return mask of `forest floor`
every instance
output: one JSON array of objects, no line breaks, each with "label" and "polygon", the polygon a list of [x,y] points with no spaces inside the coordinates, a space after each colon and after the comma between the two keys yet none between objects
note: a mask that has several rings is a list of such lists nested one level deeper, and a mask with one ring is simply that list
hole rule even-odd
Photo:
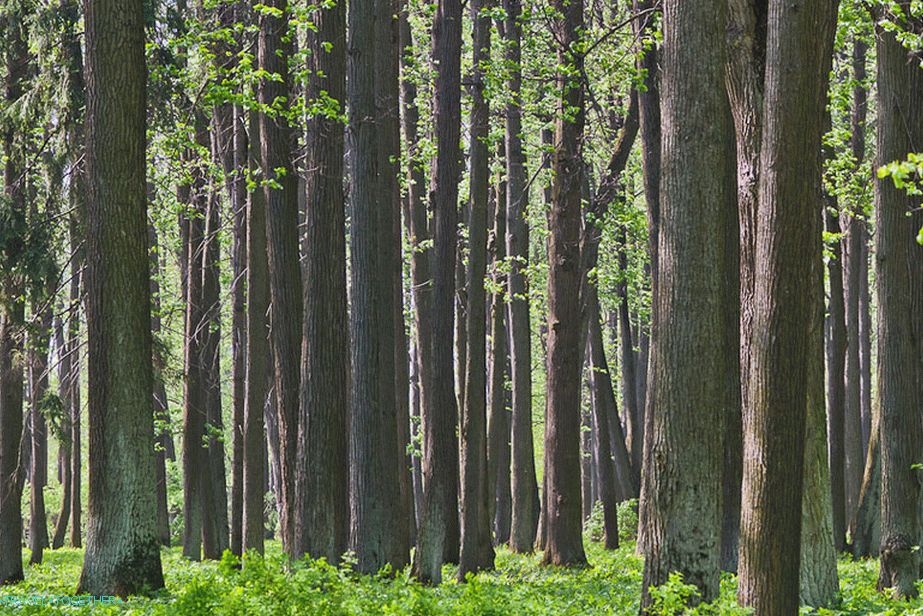
[{"label": "forest floor", "polygon": [[[600,543],[587,540],[587,553],[591,567],[575,570],[541,568],[538,555],[514,555],[504,548],[497,551],[497,571],[472,576],[465,585],[454,582],[455,568],[447,565],[444,571],[447,582],[436,588],[423,587],[409,578],[406,570],[395,576],[358,576],[345,565],[337,569],[323,562],[300,563],[288,572],[278,543],[270,542],[266,559],[249,559],[242,571],[230,555],[220,562],[191,563],[182,558],[179,547],[162,551],[167,589],[150,598],[136,598],[110,605],[62,606],[36,605],[38,596],[47,601],[72,595],[80,574],[82,550],[70,549],[46,551],[43,565],[27,568],[25,583],[0,588],[0,614],[39,614],[288,615],[365,614],[412,615],[445,614],[488,615],[552,614],[556,616],[593,614],[633,615],[638,613],[643,561],[634,553],[634,543],[626,541],[618,551],[605,551]],[[853,562],[844,558],[839,565],[842,593],[840,606],[834,610],[802,610],[802,614],[886,615],[923,614],[923,601],[897,603],[874,590],[878,567],[875,560]],[[728,574],[722,582],[721,596],[713,605],[701,607],[687,614],[747,614],[734,601],[736,579]],[[673,582],[660,591],[660,600],[665,609],[674,604],[689,587]]]}]

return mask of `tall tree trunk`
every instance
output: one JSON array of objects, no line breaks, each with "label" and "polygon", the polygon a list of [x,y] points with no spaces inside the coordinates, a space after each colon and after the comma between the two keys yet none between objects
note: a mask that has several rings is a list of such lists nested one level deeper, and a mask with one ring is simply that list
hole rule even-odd
[{"label": "tall tree trunk", "polygon": [[487,347],[487,306],[485,285],[487,264],[488,218],[488,203],[490,188],[489,153],[488,146],[489,106],[485,96],[487,64],[490,60],[491,31],[490,1],[473,0],[470,5],[472,23],[473,71],[471,121],[469,147],[470,158],[467,281],[467,353],[464,368],[465,385],[461,418],[461,497],[460,508],[461,528],[460,557],[458,575],[459,581],[464,581],[467,574],[494,567],[494,555],[489,518],[487,468]]},{"label": "tall tree trunk", "polygon": [[557,59],[559,67],[557,84],[562,93],[557,112],[553,166],[552,206],[548,218],[549,233],[548,254],[548,332],[546,367],[545,454],[544,474],[548,482],[543,503],[547,529],[547,538],[542,563],[551,565],[580,566],[587,562],[583,547],[579,489],[573,479],[579,468],[580,394],[582,360],[580,338],[585,334],[581,327],[579,293],[581,278],[580,239],[583,169],[584,85],[567,75],[583,73],[583,55],[573,52],[580,39],[583,26],[583,1],[556,0],[555,7],[559,13],[552,28],[558,40]]},{"label": "tall tree trunk", "polygon": [[[879,386],[881,465],[881,528],[879,589],[892,588],[895,597],[916,597],[920,558],[917,547],[920,537],[920,468],[923,437],[918,403],[923,397],[923,315],[923,249],[913,241],[923,222],[919,198],[910,197],[886,179],[877,179],[875,185],[877,243],[876,256],[879,308]],[[923,141],[923,121],[920,114],[909,113],[923,98],[923,73],[892,32],[876,25],[878,104],[878,155],[875,167],[903,159]],[[903,10],[909,10],[909,2],[900,2]]]},{"label": "tall tree trunk", "polygon": [[396,53],[391,36],[390,3],[386,0],[361,0],[349,6],[348,90],[350,114],[349,129],[352,184],[350,193],[352,212],[350,233],[351,291],[352,381],[350,431],[350,496],[351,518],[350,546],[357,554],[359,571],[373,573],[388,563],[398,568],[404,565],[409,555],[405,553],[399,530],[406,521],[399,519],[398,450],[394,364],[393,268],[381,264],[393,263],[393,218],[396,208],[393,183],[396,173],[389,158],[396,155],[387,123],[395,110],[385,105],[396,105],[388,79],[398,79],[391,69],[391,54]]},{"label": "tall tree trunk", "polygon": [[859,377],[859,312],[860,262],[862,258],[862,252],[859,213],[855,210],[849,210],[839,217],[843,236],[843,282],[846,330],[846,355],[844,373],[843,437],[844,453],[844,478],[846,510],[846,520],[852,519],[858,506],[859,492],[861,485],[865,451],[862,446],[861,408],[861,395]]},{"label": "tall tree trunk", "polygon": [[148,231],[150,249],[150,288],[152,309],[151,324],[152,337],[154,342],[153,351],[154,383],[153,400],[155,424],[155,460],[158,533],[162,545],[169,547],[171,539],[167,495],[166,458],[167,454],[166,447],[167,440],[173,438],[170,434],[170,421],[165,382],[163,374],[165,359],[161,351],[163,342],[161,338],[162,332],[160,290],[160,255],[156,230],[149,222]]},{"label": "tall tree trunk", "polygon": [[636,371],[634,347],[629,308],[627,279],[628,275],[627,240],[625,228],[623,226],[619,231],[620,246],[618,252],[619,269],[621,278],[616,291],[619,299],[618,312],[620,361],[622,398],[627,430],[626,439],[631,456],[631,466],[640,476],[643,448],[643,413],[639,408],[640,401],[636,394]]},{"label": "tall tree trunk", "polygon": [[[828,377],[827,394],[829,446],[829,460],[833,514],[833,532],[837,551],[845,550],[846,543],[846,499],[844,467],[845,457],[843,437],[844,421],[843,415],[844,401],[844,378],[846,347],[846,329],[843,287],[843,277],[841,244],[838,240],[832,247],[832,256],[828,261],[827,266],[830,285],[830,298],[827,310],[830,322],[830,341],[827,354],[828,360],[827,371]],[[836,208],[835,200],[825,208],[825,225],[828,233],[839,233],[838,217],[831,211],[831,206]]]},{"label": "tall tree trunk", "polygon": [[[264,515],[267,475],[266,427],[264,420],[271,380],[269,329],[267,316],[270,299],[266,231],[265,192],[258,189],[247,194],[247,238],[246,242],[247,260],[247,323],[245,391],[243,450],[243,473],[242,552],[252,550],[262,554],[264,550],[265,523]],[[251,173],[255,173],[259,166],[260,122],[257,113],[250,111],[249,165]]]},{"label": "tall tree trunk", "polygon": [[[686,582],[698,586],[703,599],[710,602],[718,593],[722,515],[722,484],[726,415],[727,350],[723,334],[725,309],[737,299],[730,296],[724,274],[730,258],[724,241],[714,241],[725,236],[734,200],[730,148],[733,136],[723,82],[725,51],[713,41],[723,39],[727,12],[722,2],[694,6],[675,0],[665,2],[662,88],[663,164],[655,288],[655,303],[641,495],[641,512],[645,560],[642,608],[650,606],[649,587],[665,583],[671,571],[681,572]],[[695,349],[696,362],[689,362],[690,349]]]},{"label": "tall tree trunk", "polygon": [[[336,563],[347,548],[349,528],[349,470],[344,461],[348,459],[349,349],[346,282],[345,198],[343,191],[344,132],[342,124],[336,119],[320,115],[309,119],[308,127],[306,237],[307,254],[304,293],[304,337],[298,462],[296,484],[298,513],[295,521],[296,555],[308,554]],[[345,106],[346,34],[346,7],[342,2],[314,10],[311,20],[318,28],[308,34],[313,68],[309,93],[324,91],[332,99]]]},{"label": "tall tree trunk", "polygon": [[[24,302],[14,276],[4,274],[0,282],[2,294],[6,299],[0,309],[0,584],[14,583],[23,579],[22,556],[22,519],[21,502],[22,484],[18,471],[20,467],[20,438],[23,431],[23,378],[22,341],[25,312]],[[5,31],[5,62],[7,67],[4,94],[6,106],[17,103],[23,92],[22,82],[27,68],[27,52],[20,9],[8,9],[0,24]],[[3,182],[4,198],[7,202],[13,230],[25,228],[25,196],[21,178],[23,161],[14,126],[9,123],[3,133],[3,154],[5,158]]]},{"label": "tall tree trunk", "polygon": [[152,348],[145,182],[146,92],[142,1],[88,0],[86,12],[87,98],[87,285],[89,428],[89,507],[87,542],[78,593],[126,596],[164,587],[157,530],[154,461]]},{"label": "tall tree trunk", "polygon": [[[870,396],[869,384],[870,376],[869,356],[865,356],[864,344],[870,344],[868,292],[868,233],[865,212],[857,211],[853,222],[857,223],[851,231],[855,236],[855,246],[850,235],[849,242],[850,249],[857,248],[856,254],[850,256],[849,268],[855,267],[858,284],[855,290],[857,350],[858,412],[860,423],[861,448],[860,455],[860,485],[857,490],[861,488],[861,474],[865,464],[865,454],[867,450],[871,427],[871,410],[870,397],[866,403],[866,395]],[[865,83],[867,76],[866,64],[867,44],[864,37],[858,34],[854,36],[852,54],[853,102],[850,119],[851,129],[850,146],[858,173],[865,157],[865,135],[867,111],[867,93]],[[856,505],[858,508],[858,495]]]},{"label": "tall tree trunk", "polygon": [[283,109],[275,109],[278,101],[292,98],[287,61],[292,54],[292,44],[288,31],[290,9],[288,0],[269,0],[266,5],[278,13],[263,13],[260,19],[258,58],[260,68],[279,78],[261,80],[258,92],[259,104],[274,110],[260,115],[261,153],[266,205],[266,230],[270,286],[270,312],[275,394],[277,402],[281,440],[281,486],[283,507],[280,516],[284,549],[292,556],[296,552],[294,542],[295,467],[298,429],[302,339],[303,301],[298,235],[298,180],[292,157],[296,139]]},{"label": "tall tree trunk", "polygon": [[442,562],[457,554],[459,536],[457,476],[458,472],[457,411],[454,387],[454,368],[451,345],[444,343],[453,339],[453,319],[455,295],[455,266],[457,239],[457,201],[460,154],[458,147],[460,135],[460,61],[462,18],[462,3],[458,0],[439,0],[434,17],[432,43],[433,58],[436,64],[434,112],[435,135],[438,151],[433,162],[432,181],[433,238],[434,242],[432,325],[433,396],[430,404],[424,406],[424,503],[415,556],[414,571],[417,578],[426,583],[440,583]]},{"label": "tall tree trunk", "polygon": [[[432,400],[432,296],[430,233],[423,193],[425,183],[422,164],[417,150],[419,113],[416,100],[417,95],[416,86],[412,74],[414,61],[412,56],[413,42],[406,6],[402,6],[398,14],[398,26],[400,57],[400,105],[401,135],[406,148],[405,156],[408,161],[406,172],[407,188],[405,222],[406,232],[411,252],[410,262],[413,314],[413,361],[415,396],[412,412],[416,413],[414,443],[422,427],[421,422],[423,411]],[[420,523],[423,492],[421,458],[416,454],[413,458],[414,496],[414,510],[416,525]],[[425,412],[425,416],[432,416],[431,412]]]},{"label": "tall tree trunk", "polygon": [[[497,182],[492,234],[489,240],[490,252],[492,256],[491,277],[493,289],[490,299],[489,313],[490,323],[490,347],[487,366],[489,393],[487,427],[488,433],[487,460],[488,494],[495,545],[501,545],[509,542],[512,507],[510,478],[510,436],[511,420],[507,400],[508,330],[507,326],[505,294],[507,290],[507,278],[503,268],[506,257],[505,243],[506,229],[506,182],[501,172]],[[501,158],[505,164],[505,148],[502,140],[500,144]]]},{"label": "tall tree trunk", "polygon": [[754,262],[754,291],[747,401],[744,410],[744,465],[738,600],[760,613],[796,613],[798,608],[806,407],[808,399],[809,333],[815,309],[810,287],[816,278],[805,264],[814,262],[820,250],[817,217],[820,141],[826,89],[836,17],[836,2],[795,3],[769,0],[764,113],[762,130]]},{"label": "tall tree trunk", "polygon": [[532,366],[529,285],[527,270],[529,259],[528,191],[525,155],[522,142],[521,73],[522,51],[521,0],[504,0],[503,4],[506,14],[506,58],[511,68],[507,85],[512,100],[506,107],[505,141],[507,178],[507,199],[506,208],[507,224],[506,245],[510,266],[508,277],[509,294],[508,325],[510,332],[512,399],[511,457],[512,462],[511,481],[512,503],[510,549],[515,552],[531,553],[535,542],[538,523],[538,489],[535,467],[532,421]]},{"label": "tall tree trunk", "polygon": [[229,548],[229,537],[228,502],[224,446],[224,430],[222,410],[220,362],[221,310],[219,273],[220,219],[220,200],[216,187],[210,182],[207,201],[206,222],[202,253],[203,287],[202,292],[204,332],[202,365],[204,373],[206,416],[207,472],[204,488],[208,490],[208,499],[203,500],[203,520],[209,517],[209,522],[203,526],[203,530],[211,530],[212,536],[203,536],[203,552],[207,558],[220,559],[224,551]]}]

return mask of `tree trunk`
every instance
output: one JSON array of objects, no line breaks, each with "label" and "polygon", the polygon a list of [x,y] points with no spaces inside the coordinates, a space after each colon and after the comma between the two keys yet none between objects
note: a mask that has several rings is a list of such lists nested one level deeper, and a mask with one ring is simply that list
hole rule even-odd
[{"label": "tree trunk", "polygon": [[465,581],[466,574],[494,568],[494,554],[489,516],[487,470],[487,415],[486,406],[487,348],[487,306],[485,285],[486,279],[488,228],[488,201],[490,189],[489,153],[488,148],[489,106],[485,96],[487,64],[490,60],[491,16],[483,11],[491,9],[491,3],[483,0],[473,0],[470,5],[472,23],[473,71],[471,121],[469,148],[470,161],[467,279],[467,351],[464,372],[465,385],[461,421],[461,500],[460,504],[461,534],[458,580]]},{"label": "tree trunk", "polygon": [[[270,288],[270,313],[275,392],[277,403],[281,441],[281,486],[283,507],[280,516],[283,545],[289,556],[296,553],[294,542],[295,469],[300,399],[299,395],[301,364],[303,301],[298,235],[298,180],[292,157],[295,140],[293,131],[281,110],[260,114],[260,148],[265,189],[266,230]],[[280,78],[276,79],[263,79],[260,83],[258,94],[260,104],[272,109],[280,98],[286,100],[292,96],[287,62],[292,53],[292,41],[288,36],[289,0],[269,0],[265,5],[278,11],[278,16],[264,12],[260,19],[258,58],[260,68]]]},{"label": "tree trunk", "polygon": [[434,18],[432,52],[436,64],[434,112],[435,140],[439,147],[433,163],[432,180],[432,199],[434,242],[432,355],[433,375],[432,405],[424,405],[424,505],[415,556],[414,571],[417,578],[426,583],[440,583],[442,560],[451,561],[457,550],[459,536],[457,480],[458,468],[457,421],[452,346],[445,342],[453,340],[453,319],[455,295],[455,274],[457,235],[457,200],[460,153],[457,146],[460,138],[460,60],[462,17],[462,3],[458,0],[439,0]]},{"label": "tree trunk", "polygon": [[165,359],[162,352],[163,343],[162,338],[160,288],[160,254],[156,229],[149,222],[148,227],[148,237],[150,248],[150,289],[152,309],[151,326],[153,345],[153,356],[154,380],[153,401],[155,425],[155,460],[158,531],[161,544],[169,548],[171,540],[167,495],[166,458],[166,446],[168,439],[172,439],[170,432],[170,421],[165,381],[163,375]]},{"label": "tree trunk", "polygon": [[[650,606],[649,588],[666,582],[670,571],[682,572],[685,582],[698,586],[703,600],[710,601],[718,595],[722,518],[722,475],[726,421],[725,384],[728,378],[724,333],[726,308],[733,303],[724,274],[732,255],[727,255],[724,239],[731,218],[729,212],[734,201],[730,146],[733,136],[723,80],[725,56],[723,46],[713,44],[724,37],[726,12],[721,2],[694,6],[674,0],[664,4],[664,34],[662,86],[663,164],[655,288],[655,300],[640,512],[645,556],[642,608]],[[688,362],[693,348],[697,361]]]},{"label": "tree trunk", "polygon": [[844,455],[844,479],[846,510],[846,520],[852,520],[857,507],[864,466],[864,450],[862,446],[861,407],[861,395],[859,377],[859,315],[858,311],[860,279],[860,264],[862,253],[859,213],[854,210],[840,216],[841,231],[844,235],[843,242],[843,282],[846,330],[846,349],[844,375],[843,435]]},{"label": "tree trunk", "polygon": [[[804,479],[800,555],[800,603],[816,608],[828,607],[834,602],[839,591],[837,571],[837,552],[834,542],[830,471],[828,460],[824,375],[824,279],[822,253],[817,249],[810,264],[812,283],[809,291],[812,303],[808,339]],[[824,211],[816,211],[814,218],[814,237],[822,235]],[[815,180],[817,194],[821,200],[821,168],[818,164]]]},{"label": "tree trunk", "polygon": [[[20,458],[20,438],[23,431],[23,380],[22,341],[25,312],[23,298],[14,277],[4,274],[0,282],[0,291],[6,299],[0,309],[0,584],[14,583],[23,579],[22,556],[22,524],[21,495],[23,486],[18,473]],[[6,50],[4,59],[7,67],[4,98],[7,106],[18,102],[23,93],[22,83],[27,67],[27,50],[19,9],[8,9],[0,25],[5,30]],[[24,188],[20,179],[22,172],[22,154],[13,123],[9,123],[3,134],[3,154],[5,158],[3,182],[4,197],[7,201],[13,230],[24,228],[26,222]]]},{"label": "tree trunk", "polygon": [[47,482],[48,434],[44,415],[42,413],[43,399],[48,390],[48,366],[49,341],[52,319],[52,310],[46,307],[38,317],[38,326],[30,336],[29,344],[30,414],[32,437],[32,446],[30,488],[30,523],[29,532],[30,564],[41,564],[43,557],[43,549],[48,546],[47,522],[44,498],[44,488]]},{"label": "tree trunk", "polygon": [[350,193],[352,212],[350,233],[351,291],[352,381],[350,431],[350,496],[351,518],[350,546],[357,554],[358,570],[372,574],[388,563],[400,569],[408,559],[400,534],[404,520],[400,520],[394,355],[393,269],[386,264],[393,263],[393,216],[396,209],[393,182],[396,173],[389,158],[396,155],[388,124],[397,102],[391,96],[391,79],[397,79],[391,68],[394,49],[389,16],[392,6],[385,0],[361,0],[350,5],[348,63],[349,129],[352,184]]},{"label": "tree trunk", "polygon": [[[607,549],[613,550],[619,548],[619,536],[617,511],[618,499],[617,486],[629,498],[634,497],[625,484],[626,466],[628,467],[627,450],[623,450],[620,460],[617,452],[615,462],[610,447],[610,431],[616,431],[621,436],[621,426],[618,422],[618,414],[614,406],[605,404],[603,400],[609,396],[598,395],[607,387],[611,393],[611,381],[604,351],[598,298],[595,288],[591,292],[591,298],[588,339],[591,362],[590,369],[592,390],[598,394],[592,405],[596,428],[596,457],[598,461],[600,499],[603,505],[604,523],[604,544]],[[613,394],[610,401],[614,403],[615,398]]]},{"label": "tree trunk", "polygon": [[[833,514],[833,531],[837,552],[846,548],[846,499],[844,467],[845,457],[843,436],[844,424],[844,378],[846,347],[846,329],[843,287],[842,254],[840,242],[836,242],[832,247],[832,255],[827,264],[830,292],[828,311],[830,323],[830,342],[827,354],[828,358],[827,372],[828,376],[827,393],[829,443],[829,460]],[[829,204],[825,211],[825,222],[827,233],[839,233],[838,217],[832,212]],[[832,206],[837,207],[834,199]]]},{"label": "tree trunk", "polygon": [[[877,243],[876,256],[879,308],[879,386],[881,465],[881,529],[879,590],[891,588],[895,597],[916,597],[920,558],[917,548],[920,538],[920,468],[923,437],[918,402],[923,398],[923,349],[920,342],[923,330],[923,249],[913,241],[923,222],[920,210],[920,199],[909,196],[887,179],[877,179],[875,185]],[[908,52],[895,38],[895,34],[877,25],[876,38],[878,65],[878,156],[875,167],[902,159],[923,141],[923,124],[920,114],[908,114],[923,98],[923,74]]]},{"label": "tree trunk", "polygon": [[548,216],[549,231],[547,300],[548,304],[548,332],[546,367],[546,398],[544,452],[544,470],[547,486],[543,503],[547,532],[543,564],[562,566],[581,566],[587,564],[583,546],[579,488],[573,479],[580,468],[580,394],[582,357],[580,339],[584,332],[581,328],[579,292],[581,279],[580,239],[583,168],[584,91],[582,82],[575,82],[567,74],[583,74],[583,55],[573,53],[573,46],[579,42],[583,25],[583,1],[556,0],[555,7],[560,14],[552,27],[558,40],[557,60],[560,67],[556,81],[563,94],[557,111],[553,168],[552,206]]},{"label": "tree trunk", "polygon": [[857,513],[850,527],[850,533],[852,540],[852,553],[855,558],[868,558],[878,553],[881,535],[881,472],[880,439],[880,413],[874,413],[867,454],[863,481]]},{"label": "tree trunk", "polygon": [[[306,239],[307,254],[304,293],[304,336],[301,400],[301,428],[299,432],[296,483],[298,513],[295,522],[295,556],[307,554],[336,564],[347,548],[349,536],[349,471],[344,461],[348,459],[349,349],[346,278],[345,201],[343,190],[344,133],[342,124],[336,119],[319,115],[308,120]],[[345,106],[346,8],[342,2],[329,7],[314,9],[312,20],[318,29],[309,33],[312,69],[309,93],[325,91],[330,98]]]},{"label": "tree trunk", "polygon": [[152,347],[145,181],[146,93],[143,12],[142,1],[88,0],[86,12],[87,102],[87,287],[89,426],[89,508],[87,544],[78,593],[121,596],[158,590],[164,586],[157,530],[154,461]]},{"label": "tree trunk", "polygon": [[506,58],[511,67],[507,87],[512,99],[506,108],[505,145],[506,150],[507,190],[506,214],[507,218],[506,249],[511,263],[508,280],[510,301],[507,318],[510,336],[512,399],[511,458],[512,462],[511,481],[512,504],[510,548],[513,552],[532,553],[538,525],[538,487],[536,478],[532,424],[532,376],[530,308],[527,269],[529,262],[528,187],[522,138],[521,79],[521,57],[522,26],[520,22],[521,0],[504,0],[503,4],[506,14]]},{"label": "tree trunk", "polygon": [[[243,448],[243,477],[242,550],[263,553],[265,532],[264,511],[267,476],[266,426],[264,420],[271,380],[270,375],[272,370],[269,359],[271,355],[267,314],[270,300],[266,230],[265,192],[258,189],[249,191],[247,198],[247,281],[247,323],[245,393]],[[259,168],[260,121],[256,112],[250,111],[249,166],[252,174]]]},{"label": "tree trunk", "polygon": [[[487,462],[488,494],[495,545],[506,544],[510,538],[511,511],[510,458],[510,436],[511,420],[507,400],[508,331],[506,316],[505,294],[507,290],[507,277],[503,268],[506,256],[505,244],[506,228],[506,182],[501,172],[497,185],[492,234],[488,241],[492,257],[491,278],[494,291],[491,295],[489,311],[490,325],[490,346],[487,371],[489,389]],[[501,140],[501,157],[505,164],[505,148]]]},{"label": "tree trunk", "polygon": [[817,217],[820,140],[836,13],[836,2],[796,3],[769,0],[765,87],[765,114],[762,128],[754,264],[754,289],[747,402],[744,411],[744,464],[738,601],[762,614],[790,614],[798,611],[806,406],[808,400],[809,334],[815,308],[810,288],[815,279],[806,263],[814,263],[820,250]]},{"label": "tree trunk", "polygon": [[[73,417],[72,408],[74,387],[72,383],[76,375],[74,356],[78,354],[70,339],[66,334],[63,319],[58,324],[56,335],[56,346],[61,349],[58,367],[59,396],[62,402],[62,413],[59,436],[57,468],[59,479],[62,485],[61,507],[55,527],[51,545],[52,549],[63,547],[71,514],[72,499],[71,494],[71,424]],[[72,300],[69,309],[70,313],[69,322],[78,321],[79,306]],[[80,293],[74,289],[79,284],[71,274],[71,298]]]}]

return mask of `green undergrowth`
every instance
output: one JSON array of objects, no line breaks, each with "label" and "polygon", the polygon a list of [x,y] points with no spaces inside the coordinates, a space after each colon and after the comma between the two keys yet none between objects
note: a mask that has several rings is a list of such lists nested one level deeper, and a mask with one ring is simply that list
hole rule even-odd
[{"label": "green undergrowth", "polygon": [[[223,615],[380,614],[393,615],[465,614],[490,615],[536,614],[571,615],[594,614],[638,614],[643,561],[634,554],[634,543],[626,542],[619,550],[610,552],[588,537],[587,553],[591,566],[583,569],[542,568],[539,555],[516,555],[503,548],[498,551],[495,571],[471,576],[466,584],[455,583],[455,567],[444,567],[445,583],[436,588],[424,587],[411,579],[406,569],[394,575],[365,576],[354,573],[347,564],[335,568],[323,561],[303,561],[289,568],[278,544],[271,541],[265,558],[246,556],[242,569],[229,553],[221,562],[190,563],[181,557],[179,547],[162,551],[167,588],[151,597],[136,597],[118,604],[75,607],[26,605],[13,607],[0,598],[0,614],[104,614]],[[898,614],[923,614],[923,601],[897,602],[876,591],[877,562],[842,560],[839,565],[842,593],[839,608],[816,611],[804,609],[803,614],[833,615]],[[44,564],[26,569],[26,581],[14,586],[0,587],[0,597],[72,596],[78,580],[82,558],[81,550],[63,549],[46,552]],[[726,574],[718,601],[680,613],[693,614],[748,614],[735,604],[736,579]],[[677,577],[653,593],[662,613],[671,613],[696,590]]]}]

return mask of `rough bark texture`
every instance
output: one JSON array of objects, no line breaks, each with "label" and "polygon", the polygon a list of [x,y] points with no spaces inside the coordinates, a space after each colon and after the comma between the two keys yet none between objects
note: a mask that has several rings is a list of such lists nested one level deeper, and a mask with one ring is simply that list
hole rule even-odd
[{"label": "rough bark texture", "polygon": [[862,487],[856,515],[850,526],[850,533],[852,540],[852,555],[857,558],[867,558],[878,553],[881,534],[881,479],[880,412],[874,412],[873,417]]},{"label": "rough bark texture", "polygon": [[270,313],[275,395],[277,403],[281,441],[281,484],[283,508],[280,514],[283,544],[288,553],[294,554],[293,521],[295,498],[295,468],[298,428],[301,361],[303,300],[298,238],[298,181],[292,154],[295,138],[284,112],[289,106],[283,102],[280,110],[278,101],[286,101],[292,97],[287,64],[293,46],[287,35],[289,4],[287,0],[269,0],[263,4],[281,12],[279,16],[267,13],[261,14],[258,53],[259,67],[269,73],[278,75],[279,79],[264,79],[260,82],[258,96],[260,104],[272,108],[275,112],[260,114],[260,129],[263,178],[266,183],[266,229],[270,286]]},{"label": "rough bark texture", "polygon": [[489,106],[485,96],[487,63],[490,59],[491,16],[481,11],[490,8],[490,3],[483,0],[473,0],[470,5],[472,23],[473,71],[471,122],[469,146],[470,166],[470,189],[469,204],[466,332],[468,339],[465,370],[465,385],[461,421],[461,500],[460,505],[461,535],[458,577],[463,582],[467,573],[494,568],[494,555],[489,518],[487,468],[487,411],[486,388],[487,366],[486,358],[487,306],[485,285],[487,264],[488,204],[490,181],[488,144]]},{"label": "rough bark texture", "polygon": [[352,183],[350,196],[352,200],[351,239],[351,294],[352,378],[350,434],[350,499],[351,515],[350,548],[356,552],[360,571],[374,573],[386,564],[401,568],[409,559],[400,534],[406,522],[400,519],[394,354],[393,269],[387,265],[393,257],[393,215],[396,210],[393,177],[397,173],[389,159],[397,155],[387,127],[389,113],[396,112],[397,101],[388,94],[398,78],[390,67],[395,50],[391,32],[391,6],[384,0],[362,0],[349,6],[348,78],[350,115],[349,129]]},{"label": "rough bark texture", "polygon": [[528,279],[525,272],[529,262],[529,228],[527,218],[528,192],[522,136],[522,114],[519,98],[521,94],[521,50],[522,28],[520,21],[521,0],[505,0],[507,59],[512,68],[507,85],[513,101],[506,107],[505,145],[507,160],[507,199],[506,208],[507,224],[506,247],[510,261],[508,325],[510,332],[511,378],[512,384],[511,481],[512,503],[510,549],[515,552],[528,553],[533,550],[538,524],[538,487],[536,478],[532,426],[532,397],[531,334]]},{"label": "rough bark texture", "polygon": [[433,26],[433,58],[437,64],[434,95],[435,140],[438,145],[438,152],[433,162],[431,195],[434,218],[433,322],[432,333],[433,394],[431,407],[424,406],[424,432],[424,503],[414,562],[414,574],[425,583],[440,582],[442,559],[450,560],[459,537],[457,480],[458,450],[456,433],[457,409],[454,388],[454,366],[452,354],[453,326],[457,232],[457,201],[460,153],[457,146],[460,138],[460,64],[462,5],[459,0],[441,0],[437,5]]},{"label": "rough bark texture", "polygon": [[[881,528],[879,589],[892,588],[896,597],[915,597],[918,593],[915,583],[919,576],[920,555],[915,547],[920,541],[920,468],[923,437],[918,403],[923,397],[923,266],[923,248],[913,241],[923,222],[919,198],[911,198],[887,179],[877,179],[875,185],[877,242],[876,256],[879,308],[879,388],[881,463]],[[887,32],[879,26],[876,30],[878,65],[878,156],[875,167],[904,158],[923,141],[923,121],[920,114],[914,112],[923,96],[923,73],[891,32]],[[916,207],[914,215],[906,215]]]},{"label": "rough bark texture", "polygon": [[[308,136],[306,232],[306,269],[304,292],[304,338],[296,487],[295,555],[309,554],[336,563],[347,547],[349,527],[349,505],[348,440],[349,394],[349,350],[346,279],[345,210],[343,188],[344,128],[337,119],[318,116],[308,119]],[[316,9],[311,17],[318,30],[308,33],[313,68],[309,93],[324,92],[345,107],[346,34],[346,6],[340,1],[329,7]]]},{"label": "rough bark texture", "polygon": [[762,614],[796,614],[798,600],[806,406],[808,398],[809,334],[815,307],[810,288],[815,278],[806,263],[814,263],[821,246],[817,219],[818,191],[816,183],[826,81],[836,14],[836,2],[785,2],[770,0],[766,50],[765,102],[761,141],[754,269],[754,295],[747,402],[743,412],[744,460],[738,600]]},{"label": "rough bark texture", "polygon": [[[718,593],[722,513],[722,473],[726,416],[723,401],[727,367],[723,335],[725,302],[731,302],[724,279],[725,245],[713,239],[725,237],[729,205],[734,200],[729,154],[732,132],[723,80],[724,48],[713,43],[725,32],[726,11],[722,2],[692,5],[673,0],[664,4],[664,31],[662,101],[663,138],[659,242],[646,433],[641,496],[641,512],[645,557],[642,609],[650,605],[649,588],[666,582],[671,571],[682,572],[685,581],[698,587],[704,600],[712,600]],[[688,361],[693,352],[697,361]]]},{"label": "rough bark texture", "polygon": [[89,428],[89,501],[86,550],[78,592],[96,595],[126,595],[157,590],[164,586],[159,549],[154,478],[153,388],[145,175],[146,79],[142,1],[89,0],[86,7],[87,92],[87,135],[86,166],[88,182],[87,285]]}]

